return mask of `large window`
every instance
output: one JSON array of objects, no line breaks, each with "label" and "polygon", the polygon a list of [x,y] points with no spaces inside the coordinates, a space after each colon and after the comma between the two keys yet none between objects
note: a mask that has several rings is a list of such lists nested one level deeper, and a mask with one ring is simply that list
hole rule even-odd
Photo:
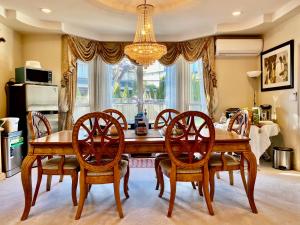
[{"label": "large window", "polygon": [[166,67],[158,62],[156,62],[147,68],[133,64],[125,57],[120,63],[113,65],[107,64],[99,57],[88,63],[78,61],[77,67],[78,71],[76,105],[74,115],[74,119],[90,111],[100,111],[109,108],[114,108],[122,112],[126,117],[128,122],[132,122],[136,113],[146,110],[148,115],[149,120],[153,122],[159,112],[166,108],[174,108],[180,111],[193,110],[207,112],[206,101],[203,82],[203,67],[201,59],[191,64],[181,58],[174,65]]}]

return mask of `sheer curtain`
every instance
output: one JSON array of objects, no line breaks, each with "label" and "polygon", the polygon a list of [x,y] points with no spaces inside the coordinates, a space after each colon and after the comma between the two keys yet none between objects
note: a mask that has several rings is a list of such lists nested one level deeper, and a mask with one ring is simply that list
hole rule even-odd
[{"label": "sheer curtain", "polygon": [[179,95],[178,82],[178,69],[175,63],[174,65],[168,66],[166,68],[165,88],[166,95],[165,96],[165,100],[166,108],[178,109],[178,103],[177,98],[178,100],[180,93]]},{"label": "sheer curtain", "polygon": [[94,80],[95,82],[94,87],[95,85],[94,94],[94,107],[93,107],[95,111],[102,111],[108,108],[111,108],[112,106],[112,67],[108,64],[103,61],[101,57],[97,56],[96,60],[95,61],[95,73],[94,75],[95,79]]},{"label": "sheer curtain", "polygon": [[207,114],[208,114],[208,109],[206,96],[205,91],[204,81],[203,70],[203,62],[201,59],[196,62],[198,67],[198,71],[200,74],[200,105],[201,111]]}]

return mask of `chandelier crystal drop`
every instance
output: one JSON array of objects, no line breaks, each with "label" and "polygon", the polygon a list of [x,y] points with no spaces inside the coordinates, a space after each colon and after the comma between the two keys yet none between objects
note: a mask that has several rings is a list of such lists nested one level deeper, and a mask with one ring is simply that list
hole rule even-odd
[{"label": "chandelier crystal drop", "polygon": [[134,40],[132,44],[125,46],[124,53],[130,58],[134,60],[139,64],[147,67],[153,63],[167,53],[167,49],[165,45],[159,44],[156,42],[153,25],[152,17],[154,9],[154,6],[146,3],[146,0],[145,3],[137,6],[137,12],[138,16],[137,27]]}]

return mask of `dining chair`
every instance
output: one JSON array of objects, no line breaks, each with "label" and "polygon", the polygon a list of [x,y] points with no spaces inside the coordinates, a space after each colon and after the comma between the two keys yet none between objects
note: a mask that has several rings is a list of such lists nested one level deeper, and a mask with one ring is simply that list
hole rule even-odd
[{"label": "dining chair", "polygon": [[[122,112],[119,111],[115,109],[107,109],[103,111],[103,112],[108,114],[115,118],[120,124],[123,130],[128,130],[128,124],[126,119]],[[122,159],[128,161],[127,172],[125,175],[124,180],[124,187],[127,188],[128,188],[128,185],[130,173],[130,167],[129,160],[130,156],[127,154],[122,154]]]},{"label": "dining chair", "polygon": [[[46,190],[50,191],[52,176],[55,175],[63,176],[66,175],[71,175],[72,183],[71,188],[73,205],[76,206],[77,204],[77,198],[76,194],[78,179],[79,163],[75,157],[67,157],[63,156],[55,157],[50,156],[42,157],[38,156],[37,159],[37,181],[35,190],[32,202],[32,206],[35,205],[40,186],[42,179],[42,175],[47,175],[47,181]],[[27,119],[29,131],[32,139],[39,138],[51,134],[51,127],[49,122],[43,114],[39,112],[29,112]]]},{"label": "dining chair", "polygon": [[[247,184],[245,176],[244,160],[245,161],[243,153],[235,153],[235,156],[231,153],[227,153],[221,152],[223,153],[216,153],[212,154],[209,161],[210,181],[210,192],[211,200],[213,201],[215,189],[215,183],[214,176],[216,172],[221,171],[228,171],[230,176],[231,184],[233,184],[233,170],[240,170],[240,172],[244,188],[247,194]],[[234,115],[230,120],[227,131],[234,132],[245,137],[249,137],[250,130],[252,119],[252,115],[251,111],[246,110],[242,110]]]},{"label": "dining chair", "polygon": [[[162,129],[164,133],[165,131],[165,130],[170,123],[173,118],[174,118],[181,113],[180,112],[174,109],[164,109],[166,110],[162,110],[157,116],[154,123],[154,129]],[[158,172],[159,162],[164,159],[167,159],[168,157],[168,153],[157,153],[155,157],[155,171],[157,180],[156,185],[156,190],[160,189],[159,188]]]},{"label": "dining chair", "polygon": [[[157,116],[154,123],[154,129],[160,129],[164,132],[174,117],[175,118],[178,114],[179,116],[180,112],[174,109],[164,109],[166,110],[162,110]],[[158,169],[160,161],[164,159],[168,159],[168,153],[157,153],[155,157],[155,170],[157,182],[156,183],[156,188],[154,189],[158,190],[159,188]],[[194,182],[191,182],[193,189],[196,189],[196,184],[195,186]],[[184,157],[185,155],[183,154],[180,156]]]},{"label": "dining chair", "polygon": [[[165,135],[165,141],[166,149],[170,159],[160,160],[158,173],[161,187],[159,197],[162,197],[164,192],[164,179],[163,174],[170,178],[170,187],[171,191],[168,211],[167,216],[171,218],[172,211],[174,206],[176,191],[176,181],[187,182],[193,182],[195,181],[202,185],[207,207],[210,215],[214,215],[214,214],[209,193],[209,175],[208,162],[215,140],[215,129],[212,120],[204,113],[196,111],[187,111],[175,117],[168,126]],[[187,154],[188,157],[182,158],[177,152]],[[199,154],[202,157],[194,157]],[[183,124],[182,121],[186,121],[186,124]]]},{"label": "dining chair", "polygon": [[[77,211],[75,218],[76,220],[80,218],[85,200],[88,190],[88,185],[95,184],[100,184],[113,183],[115,200],[117,205],[117,208],[120,218],[123,218],[123,214],[120,197],[120,179],[124,177],[127,171],[128,161],[120,159],[125,147],[124,136],[123,129],[118,121],[110,115],[102,112],[95,112],[93,113],[89,113],[79,118],[74,126],[72,134],[72,144],[80,165],[80,196]],[[126,188],[124,188],[125,197],[129,197]],[[93,121],[92,127],[88,126],[89,121]],[[112,134],[111,130],[113,126],[116,131]]]}]

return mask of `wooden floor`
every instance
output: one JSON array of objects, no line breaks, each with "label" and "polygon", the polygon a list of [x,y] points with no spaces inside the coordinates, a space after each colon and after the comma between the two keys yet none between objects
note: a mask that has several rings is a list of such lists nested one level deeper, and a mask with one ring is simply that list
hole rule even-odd
[{"label": "wooden floor", "polygon": [[[235,173],[236,186],[232,187],[228,184],[227,174],[221,173],[221,180],[216,181],[216,189],[214,206],[215,216],[208,215],[204,199],[198,196],[198,192],[192,189],[190,183],[178,183],[177,188],[177,194],[172,219],[166,217],[168,207],[169,189],[167,182],[164,199],[157,198],[158,192],[154,190],[155,185],[154,168],[132,168],[129,186],[130,198],[126,201],[124,194],[121,195],[123,202],[124,219],[119,219],[117,212],[116,212],[112,185],[93,186],[83,210],[82,217],[78,222],[74,220],[76,207],[72,207],[70,179],[66,178],[63,183],[58,183],[58,179],[53,178],[53,186],[51,192],[45,192],[45,178],[42,182],[41,191],[36,204],[32,209],[28,219],[23,222],[19,221],[23,207],[23,194],[21,186],[20,174],[0,182],[0,200],[1,204],[0,215],[0,225],[28,224],[32,225],[39,224],[47,225],[58,224],[62,225],[73,224],[128,224],[132,225],[151,224],[155,225],[180,224],[223,224],[237,225],[246,224],[299,224],[300,218],[300,173],[294,172],[284,172],[261,166],[258,175],[255,196],[259,213],[256,215],[251,212],[238,173]],[[34,171],[34,183],[36,171]]]}]

